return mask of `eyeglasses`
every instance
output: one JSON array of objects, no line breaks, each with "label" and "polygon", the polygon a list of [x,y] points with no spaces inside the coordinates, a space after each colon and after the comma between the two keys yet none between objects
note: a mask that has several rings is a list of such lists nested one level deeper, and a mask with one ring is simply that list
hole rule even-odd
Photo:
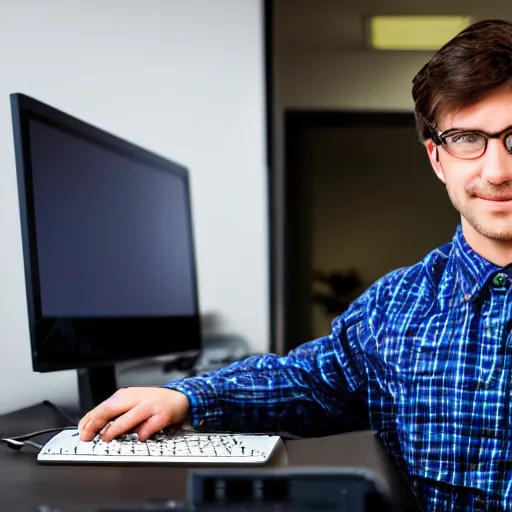
[{"label": "eyeglasses", "polygon": [[489,139],[500,139],[507,151],[512,155],[512,125],[499,132],[491,134],[478,130],[451,129],[436,133],[433,129],[433,134],[432,139],[436,145],[442,145],[445,150],[451,155],[457,158],[467,160],[476,159],[482,156],[485,152],[487,148]]}]

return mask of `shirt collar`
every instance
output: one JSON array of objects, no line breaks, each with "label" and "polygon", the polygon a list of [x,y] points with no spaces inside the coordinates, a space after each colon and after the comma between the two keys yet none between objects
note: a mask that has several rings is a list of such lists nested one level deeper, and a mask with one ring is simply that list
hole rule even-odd
[{"label": "shirt collar", "polygon": [[465,239],[463,234],[461,225],[459,225],[453,238],[453,247],[457,272],[464,295],[470,300],[475,299],[492,276],[501,268],[487,260],[475,252],[469,245]]}]

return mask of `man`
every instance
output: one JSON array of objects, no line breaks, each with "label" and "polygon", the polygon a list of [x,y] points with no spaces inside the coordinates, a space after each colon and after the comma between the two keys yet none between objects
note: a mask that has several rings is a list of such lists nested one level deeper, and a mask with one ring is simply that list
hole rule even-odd
[{"label": "man", "polygon": [[494,20],[473,24],[440,49],[412,81],[418,129],[437,177],[445,184],[452,203],[461,214],[461,223],[451,243],[432,251],[419,264],[392,272],[378,281],[333,322],[331,335],[303,345],[281,358],[274,355],[255,356],[206,377],[179,380],[161,388],[135,388],[122,390],[84,417],[80,424],[82,439],[89,440],[114,417],[103,436],[107,441],[136,426],[141,440],[169,424],[180,423],[190,416],[193,426],[211,429],[286,431],[302,435],[320,435],[345,430],[352,402],[363,399],[367,405],[365,422],[380,435],[397,465],[407,473],[421,504],[428,510],[512,510],[512,335],[512,122],[512,23]]}]

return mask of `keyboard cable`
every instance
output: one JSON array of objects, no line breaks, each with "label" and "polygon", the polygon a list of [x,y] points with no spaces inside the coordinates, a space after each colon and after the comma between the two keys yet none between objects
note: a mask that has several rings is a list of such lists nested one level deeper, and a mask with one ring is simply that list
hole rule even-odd
[{"label": "keyboard cable", "polygon": [[56,432],[60,432],[64,430],[76,430],[76,426],[69,426],[67,427],[59,427],[46,429],[33,432],[25,434],[18,436],[6,438],[0,438],[0,442],[4,443],[10,448],[17,451],[21,450],[25,445],[34,447],[40,450],[44,446],[31,440],[32,438],[47,434]]}]

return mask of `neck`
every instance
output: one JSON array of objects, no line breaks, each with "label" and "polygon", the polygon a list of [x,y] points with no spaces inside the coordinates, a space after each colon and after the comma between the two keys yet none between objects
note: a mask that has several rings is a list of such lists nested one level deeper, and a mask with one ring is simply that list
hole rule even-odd
[{"label": "neck", "polygon": [[512,262],[512,240],[497,240],[486,237],[477,231],[462,217],[462,230],[466,241],[473,250],[482,257],[499,267],[504,267]]}]

